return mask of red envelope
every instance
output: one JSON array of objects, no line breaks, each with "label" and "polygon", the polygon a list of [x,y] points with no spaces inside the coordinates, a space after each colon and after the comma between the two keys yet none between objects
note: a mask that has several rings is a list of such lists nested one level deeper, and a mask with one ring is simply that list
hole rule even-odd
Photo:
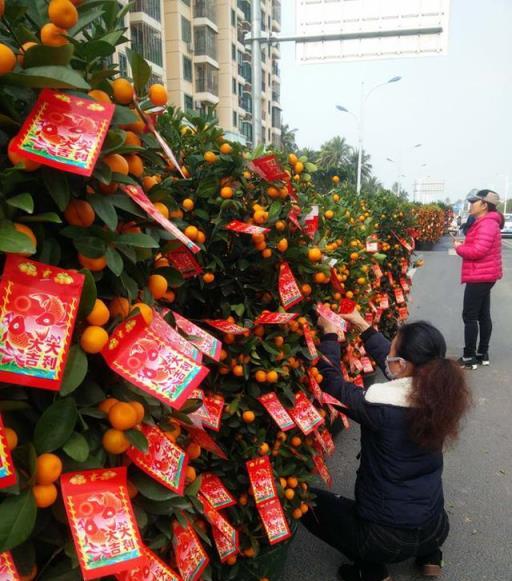
[{"label": "red envelope", "polygon": [[272,155],[263,156],[256,159],[249,163],[249,168],[263,179],[267,181],[275,181],[288,178],[288,174],[282,168],[277,160],[275,155],[271,154]]},{"label": "red envelope", "polygon": [[286,310],[292,307],[303,300],[303,296],[298,286],[291,269],[288,263],[284,262],[280,264],[278,287],[281,303]]},{"label": "red envelope", "polygon": [[277,498],[277,494],[274,481],[272,468],[268,455],[247,460],[246,465],[254,496],[255,503],[259,504],[265,501],[273,498]]},{"label": "red envelope", "polygon": [[203,420],[203,425],[216,431],[220,431],[222,415],[224,410],[224,397],[220,394],[214,394],[205,396],[203,404],[208,413],[208,417]]},{"label": "red envelope", "polygon": [[56,391],[60,389],[67,361],[70,343],[74,328],[83,285],[85,277],[81,274],[30,260],[18,255],[8,254],[0,284],[0,381]]},{"label": "red envelope", "polygon": [[169,251],[166,255],[169,261],[176,270],[178,270],[184,279],[188,279],[197,276],[204,271],[193,255],[186,247],[182,246],[180,247]]},{"label": "red envelope", "polygon": [[214,527],[223,537],[229,541],[229,544],[232,548],[232,552],[237,552],[239,545],[239,536],[238,532],[227,520],[221,513],[216,510],[202,494],[198,494],[198,498],[202,505],[205,517],[212,527]]},{"label": "red envelope", "polygon": [[362,363],[364,373],[373,373],[374,369],[372,364],[369,358],[364,356],[365,357],[361,357],[361,365]]},{"label": "red envelope", "polygon": [[300,391],[296,394],[295,405],[289,412],[291,417],[302,432],[307,436],[319,426],[325,422],[324,418],[322,418],[316,409],[311,403],[304,393]]},{"label": "red envelope", "polygon": [[387,294],[383,294],[382,296],[381,294],[379,301],[379,305],[381,309],[385,310],[389,308],[389,298]]},{"label": "red envelope", "polygon": [[215,320],[206,319],[204,322],[224,333],[228,333],[236,335],[246,334],[250,331],[249,329],[230,322],[226,320]]},{"label": "red envelope", "polygon": [[303,327],[304,336],[308,350],[314,361],[318,358],[318,352],[316,348],[312,334],[308,324],[306,322]]},{"label": "red envelope", "polygon": [[271,392],[257,398],[271,416],[282,431],[287,431],[295,427],[295,425],[292,419],[278,398],[276,392]]},{"label": "red envelope", "polygon": [[353,312],[357,306],[355,301],[353,301],[350,299],[345,298],[341,300],[340,305],[339,312],[342,314],[349,314]]},{"label": "red envelope", "polygon": [[0,413],[0,489],[14,485],[16,483],[17,479],[15,468],[10,451],[7,444],[7,439],[1,415]]},{"label": "red envelope", "polygon": [[199,445],[203,449],[216,455],[222,459],[227,460],[227,456],[223,450],[215,441],[210,435],[203,430],[189,426],[186,426],[186,428],[193,441]]},{"label": "red envelope", "polygon": [[399,320],[405,320],[407,319],[409,315],[408,311],[407,306],[402,306],[398,308]]},{"label": "red envelope", "polygon": [[145,560],[145,564],[140,567],[126,571],[117,575],[116,578],[119,581],[182,581],[180,576],[176,573],[155,554],[148,547],[143,547],[143,553]]},{"label": "red envelope", "polygon": [[402,288],[397,287],[397,288],[394,289],[394,293],[396,301],[400,304],[405,302],[405,300]]},{"label": "red envelope", "polygon": [[345,291],[344,287],[342,286],[340,281],[338,279],[336,271],[334,267],[330,267],[330,281],[331,285],[336,292],[344,293]]},{"label": "red envelope", "polygon": [[377,264],[375,264],[371,266],[372,270],[372,271],[376,278],[379,279],[383,276],[383,273],[379,265]]},{"label": "red envelope", "polygon": [[267,311],[263,311],[256,320],[255,324],[259,325],[270,324],[286,324],[297,317],[299,313],[282,313],[280,312],[274,313]]},{"label": "red envelope", "polygon": [[318,383],[315,378],[311,372],[309,372],[308,375],[309,384],[310,390],[313,395],[317,401],[321,404],[323,403],[322,396],[323,393]]},{"label": "red envelope", "polygon": [[184,317],[172,310],[176,322],[176,326],[189,336],[190,342],[194,344],[201,352],[215,360],[220,361],[220,354],[222,347],[222,343],[217,339]]},{"label": "red envelope", "polygon": [[221,562],[222,563],[226,562],[230,556],[235,555],[239,552],[238,546],[234,544],[231,540],[218,529],[216,527],[212,527],[212,534]]},{"label": "red envelope", "polygon": [[319,217],[319,209],[316,205],[311,208],[309,213],[304,217],[305,231],[306,235],[311,239],[313,239],[318,229]]},{"label": "red envelope", "polygon": [[214,508],[221,509],[236,505],[236,500],[226,488],[219,477],[212,473],[201,473],[201,479],[200,492]]},{"label": "red envelope", "polygon": [[404,292],[406,292],[406,293],[410,291],[410,287],[408,282],[406,278],[401,278],[400,280],[400,284],[402,287]]},{"label": "red envelope", "polygon": [[13,560],[10,551],[3,552],[5,553],[0,553],[0,581],[20,581],[20,577],[17,571]]},{"label": "red envelope", "polygon": [[236,220],[234,220],[226,225],[225,229],[235,232],[241,233],[252,234],[268,233],[271,229],[251,224],[248,224],[244,222]]},{"label": "red envelope", "polygon": [[136,203],[151,217],[178,240],[184,244],[188,249],[194,253],[200,252],[200,247],[193,242],[171,222],[160,213],[139,185],[132,184],[128,185],[123,184],[119,187]]},{"label": "red envelope", "polygon": [[190,523],[188,522],[185,528],[177,521],[173,521],[172,526],[173,533],[172,542],[179,571],[184,581],[195,581],[200,578],[204,570],[208,565],[209,559],[198,537]]},{"label": "red envelope", "polygon": [[268,538],[271,545],[284,541],[291,536],[291,532],[288,523],[284,514],[282,506],[278,498],[274,498],[256,506],[258,511],[266,532]]},{"label": "red envelope", "polygon": [[61,170],[85,176],[91,176],[97,161],[115,109],[114,105],[96,102],[85,96],[81,97],[45,88],[40,94],[38,99],[13,142],[13,151],[22,157]]},{"label": "red envelope", "polygon": [[151,326],[155,331],[168,339],[172,346],[186,356],[198,363],[202,363],[202,355],[194,345],[183,337],[174,329],[166,321],[155,309],[153,312],[153,319]]},{"label": "red envelope", "polygon": [[161,332],[159,326],[147,325],[141,314],[126,320],[116,327],[102,353],[104,358],[111,369],[147,393],[176,409],[180,409],[193,389],[200,384],[209,371],[209,369],[188,358],[174,348],[170,339]]},{"label": "red envelope", "polygon": [[320,303],[319,302],[316,306],[317,313],[324,318],[335,325],[339,328],[339,332],[346,332],[346,323],[343,318],[342,318],[327,307]]},{"label": "red envelope", "polygon": [[188,455],[177,445],[169,440],[160,429],[154,426],[143,424],[141,430],[148,442],[148,452],[144,453],[132,446],[128,449],[127,454],[129,458],[133,461],[135,465],[161,484],[177,494],[182,495],[185,483],[185,473],[188,463]]},{"label": "red envelope", "polygon": [[332,477],[330,474],[326,464],[324,460],[320,454],[313,455],[313,461],[315,465],[315,471],[319,474],[326,484],[330,487],[332,486]]},{"label": "red envelope", "polygon": [[295,229],[303,230],[302,226],[298,220],[298,217],[301,213],[301,208],[293,204],[288,215],[288,218],[292,223],[295,227]]},{"label": "red envelope", "polygon": [[126,467],[114,468],[65,473],[60,477],[62,494],[76,550],[84,579],[88,580],[115,574],[144,565],[143,547],[140,535],[128,494],[126,475]]}]

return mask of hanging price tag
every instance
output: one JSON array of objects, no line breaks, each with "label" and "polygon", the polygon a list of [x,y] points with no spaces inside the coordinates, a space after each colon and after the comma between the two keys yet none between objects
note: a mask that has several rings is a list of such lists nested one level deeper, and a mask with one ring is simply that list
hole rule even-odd
[{"label": "hanging price tag", "polygon": [[271,392],[259,397],[258,400],[265,408],[282,431],[286,431],[292,429],[295,425],[292,419],[278,398],[276,392]]},{"label": "hanging price tag", "polygon": [[379,250],[379,245],[378,240],[376,236],[371,236],[367,238],[366,243],[366,251],[369,253],[377,253]]},{"label": "hanging price tag", "polygon": [[63,499],[83,577],[87,580],[115,574],[144,565],[143,547],[139,531],[128,495],[126,475],[126,467],[114,468],[65,473],[60,478]]},{"label": "hanging price tag", "polygon": [[284,262],[280,264],[278,287],[279,293],[282,305],[286,310],[294,306],[298,303],[303,300],[303,296],[298,286],[291,269],[288,263]]},{"label": "hanging price tag", "polygon": [[373,264],[371,268],[374,275],[377,279],[380,279],[383,275],[383,273],[379,265],[380,264]]}]

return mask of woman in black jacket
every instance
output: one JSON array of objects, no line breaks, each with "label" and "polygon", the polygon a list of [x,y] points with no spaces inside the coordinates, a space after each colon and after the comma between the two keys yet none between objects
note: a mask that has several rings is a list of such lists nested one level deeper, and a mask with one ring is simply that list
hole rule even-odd
[{"label": "woman in black jacket", "polygon": [[304,525],[314,534],[347,556],[355,565],[342,565],[338,574],[345,581],[391,581],[386,565],[413,557],[425,576],[436,577],[441,574],[442,556],[440,548],[448,536],[449,525],[444,506],[442,482],[443,446],[457,437],[461,418],[469,407],[471,398],[462,373],[454,361],[445,358],[446,344],[440,332],[427,322],[419,322],[403,325],[391,343],[382,335],[371,328],[358,312],[343,317],[361,331],[365,348],[392,381],[374,385],[365,390],[344,380],[340,370],[341,348],[335,328],[325,319],[318,320],[325,333],[319,349],[328,361],[321,359],[318,365],[324,378],[321,388],[349,407],[342,411],[361,425],[361,443],[360,466],[356,476],[355,501],[315,488],[316,507],[302,518]]}]

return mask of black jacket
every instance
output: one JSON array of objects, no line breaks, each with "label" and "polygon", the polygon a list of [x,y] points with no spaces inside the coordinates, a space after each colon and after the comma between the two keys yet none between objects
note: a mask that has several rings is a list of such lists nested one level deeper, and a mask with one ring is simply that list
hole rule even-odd
[{"label": "black jacket", "polygon": [[[332,362],[332,366],[321,359],[318,366],[324,378],[321,388],[348,406],[343,412],[361,425],[361,458],[357,476],[355,495],[359,517],[382,525],[403,528],[418,528],[440,514],[444,507],[442,481],[443,459],[442,452],[431,452],[420,447],[409,438],[407,411],[407,396],[411,382],[410,378],[399,379],[388,383],[372,385],[367,391],[344,380],[340,370],[340,347],[335,334],[328,334],[321,340],[320,351]],[[383,370],[385,365],[385,357],[389,353],[390,343],[385,337],[371,328],[361,335],[366,349]]]}]

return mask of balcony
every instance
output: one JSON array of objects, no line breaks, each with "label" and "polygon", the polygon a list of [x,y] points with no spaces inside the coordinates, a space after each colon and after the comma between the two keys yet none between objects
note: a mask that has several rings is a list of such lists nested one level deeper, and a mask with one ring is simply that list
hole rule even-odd
[{"label": "balcony", "polygon": [[135,0],[134,4],[130,8],[130,13],[142,13],[152,18],[157,22],[161,22],[160,0]]},{"label": "balcony", "polygon": [[161,67],[163,66],[163,58],[161,33],[144,22],[131,23],[131,36],[132,48],[152,63]]},{"label": "balcony", "polygon": [[205,56],[217,61],[217,33],[207,26],[194,26],[194,40],[195,56]]},{"label": "balcony", "polygon": [[194,3],[194,13],[193,11],[194,18],[205,18],[209,19],[212,23],[216,24],[217,20],[216,7],[215,3],[210,0],[195,0]]},{"label": "balcony", "polygon": [[245,20],[250,22],[251,20],[251,5],[250,0],[238,0],[237,5],[238,8],[243,12]]},{"label": "balcony", "polygon": [[280,108],[276,107],[272,107],[272,128],[280,130],[281,128],[281,112]]},{"label": "balcony", "polygon": [[240,96],[239,99],[239,107],[245,111],[250,114],[252,114],[252,98],[248,95],[244,95],[246,96]]},{"label": "balcony", "polygon": [[280,89],[275,89],[274,87],[274,90],[272,92],[272,102],[275,103],[279,104],[280,102]]},{"label": "balcony", "polygon": [[272,26],[273,30],[281,31],[281,2],[278,0],[274,0],[272,8]]},{"label": "balcony", "polygon": [[243,77],[247,84],[252,82],[252,69],[251,64],[246,62],[241,62],[243,63],[238,65],[238,72],[241,77]]},{"label": "balcony", "polygon": [[195,89],[196,93],[208,93],[218,98],[218,70],[209,64],[206,63],[195,64]]}]

